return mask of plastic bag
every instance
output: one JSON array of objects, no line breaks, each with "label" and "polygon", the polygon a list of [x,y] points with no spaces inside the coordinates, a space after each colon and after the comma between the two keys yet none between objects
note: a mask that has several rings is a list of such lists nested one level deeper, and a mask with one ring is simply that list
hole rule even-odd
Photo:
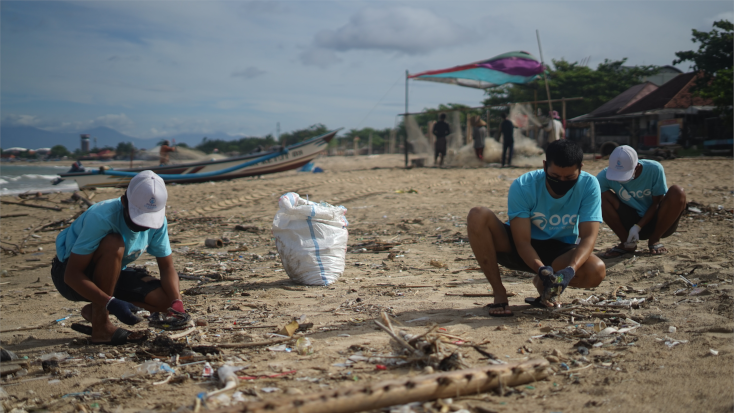
[{"label": "plastic bag", "polygon": [[287,193],[279,198],[279,210],[275,216],[272,229],[276,244],[284,269],[291,280],[299,284],[324,286],[334,283],[342,275],[345,265],[345,258],[348,238],[346,208],[342,206],[334,206],[324,203],[316,203],[303,199],[296,193]]}]

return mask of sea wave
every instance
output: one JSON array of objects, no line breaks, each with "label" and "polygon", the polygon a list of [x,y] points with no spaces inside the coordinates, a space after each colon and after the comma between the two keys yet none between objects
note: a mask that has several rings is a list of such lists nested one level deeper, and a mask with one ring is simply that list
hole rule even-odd
[{"label": "sea wave", "polygon": [[29,180],[34,179],[51,180],[56,179],[58,175],[33,174],[24,174],[17,176],[4,176],[0,177],[4,181],[6,181],[2,183],[12,182],[16,182],[20,180]]}]

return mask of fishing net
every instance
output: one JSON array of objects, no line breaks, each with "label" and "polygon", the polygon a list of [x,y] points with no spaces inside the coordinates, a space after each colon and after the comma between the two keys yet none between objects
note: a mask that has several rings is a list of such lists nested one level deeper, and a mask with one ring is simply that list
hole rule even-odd
[{"label": "fishing net", "polygon": [[405,117],[407,137],[408,142],[410,143],[415,154],[433,154],[433,148],[431,148],[427,138],[424,135],[413,116],[409,115]]}]

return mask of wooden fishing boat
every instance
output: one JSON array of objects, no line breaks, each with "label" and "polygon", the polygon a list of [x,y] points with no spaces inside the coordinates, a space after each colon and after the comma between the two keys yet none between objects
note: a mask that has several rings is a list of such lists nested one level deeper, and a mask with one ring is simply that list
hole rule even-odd
[{"label": "wooden fishing boat", "polygon": [[152,170],[162,177],[166,183],[191,183],[224,180],[275,173],[299,168],[313,160],[319,153],[325,150],[328,144],[334,137],[339,130],[330,132],[284,148],[277,148],[268,152],[262,152],[223,159],[204,162],[198,162],[125,169],[106,169],[102,168],[80,172],[70,172],[59,174],[61,178],[56,180],[55,184],[64,180],[75,180],[80,188],[111,187],[126,187],[133,176],[144,170]]}]

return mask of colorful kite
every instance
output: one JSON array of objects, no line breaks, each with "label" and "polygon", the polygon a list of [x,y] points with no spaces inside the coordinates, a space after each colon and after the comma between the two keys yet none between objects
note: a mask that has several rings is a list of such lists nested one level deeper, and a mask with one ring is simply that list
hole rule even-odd
[{"label": "colorful kite", "polygon": [[446,83],[469,87],[484,89],[502,85],[507,83],[524,84],[533,80],[545,70],[543,64],[530,54],[523,51],[515,51],[499,55],[486,60],[447,69],[428,71],[408,76],[412,79]]}]

